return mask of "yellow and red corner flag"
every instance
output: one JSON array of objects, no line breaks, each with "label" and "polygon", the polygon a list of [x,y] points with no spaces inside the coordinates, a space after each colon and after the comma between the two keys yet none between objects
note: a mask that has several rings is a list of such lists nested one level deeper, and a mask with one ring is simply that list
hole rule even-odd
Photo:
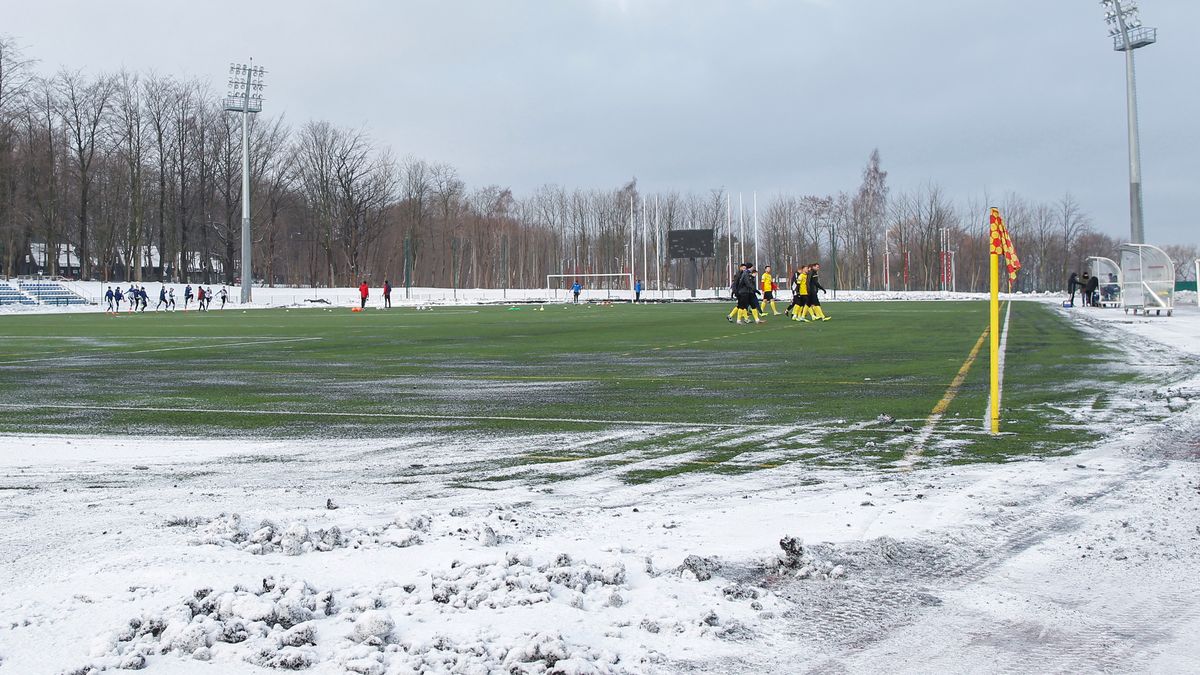
[{"label": "yellow and red corner flag", "polygon": [[1015,281],[1017,272],[1021,268],[1021,264],[1013,246],[1011,239],[998,208],[992,207],[990,211],[990,253],[1002,256],[1007,260],[1007,270],[1010,282]]},{"label": "yellow and red corner flag", "polygon": [[1003,219],[998,208],[992,207],[989,215],[990,263],[990,301],[989,305],[990,367],[989,425],[991,434],[998,434],[1000,426],[1000,400],[1001,394],[999,364],[1000,334],[999,309],[999,258],[1005,257],[1010,286],[1021,266]]}]

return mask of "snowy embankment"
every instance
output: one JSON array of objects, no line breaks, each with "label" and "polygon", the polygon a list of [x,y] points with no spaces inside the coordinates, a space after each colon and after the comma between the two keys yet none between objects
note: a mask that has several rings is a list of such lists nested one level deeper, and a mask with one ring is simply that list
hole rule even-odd
[{"label": "snowy embankment", "polygon": [[[559,303],[572,301],[569,289],[457,289],[424,287],[405,289],[401,287],[392,290],[392,306],[399,307],[494,304],[540,302]],[[279,307],[355,307],[361,305],[359,288],[254,287],[252,294],[252,303],[240,304],[240,286],[207,285],[217,294],[224,287],[229,293],[225,309],[257,309]],[[27,305],[0,305],[0,314],[98,312],[105,311],[104,295],[109,286],[127,289],[129,284],[107,284],[99,282],[60,282],[66,287],[95,304],[64,306]],[[984,300],[987,294],[928,291],[852,291],[829,292],[822,297],[824,302],[943,300]],[[727,300],[728,291],[701,288],[693,295],[690,290],[646,291],[641,298],[646,301]],[[584,289],[579,299],[586,302],[629,301],[634,296],[628,288]],[[176,310],[183,310],[186,284],[147,282],[145,286],[150,297],[147,311],[155,311],[159,302],[159,291],[163,288],[175,290]],[[1038,294],[1003,294],[1004,299],[1064,300],[1066,296],[1060,293]],[[369,291],[368,308],[382,308],[384,304],[382,288],[373,286]],[[214,310],[222,309],[218,296],[210,306]],[[129,303],[122,303],[122,311],[128,311]],[[194,299],[188,309],[196,309]]]},{"label": "snowy embankment", "polygon": [[[601,466],[586,479],[474,482],[471,466],[512,456],[514,439],[431,434],[398,440],[292,441],[0,436],[0,673],[84,673],[143,667],[155,673],[265,672],[301,668],[313,673],[504,672],[583,673],[825,671],[877,672],[1108,671],[1194,672],[1200,668],[1200,577],[1194,573],[1200,557],[1200,313],[1183,310],[1170,319],[1133,319],[1118,311],[1075,309],[1068,313],[1083,329],[1106,337],[1158,383],[1113,393],[1121,422],[1105,428],[1107,440],[1067,458],[891,471],[823,469],[799,463],[739,476],[669,478],[646,485],[624,485]],[[551,434],[525,437],[521,451],[549,455],[565,439]],[[572,436],[571,443],[603,442],[608,431]]]}]

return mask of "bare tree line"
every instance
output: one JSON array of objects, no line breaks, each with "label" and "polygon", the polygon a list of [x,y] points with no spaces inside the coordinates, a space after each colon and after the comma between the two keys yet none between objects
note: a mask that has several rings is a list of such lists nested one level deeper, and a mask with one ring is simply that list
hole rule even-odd
[{"label": "bare tree line", "polygon": [[[294,127],[282,117],[258,116],[250,128],[254,280],[269,284],[344,286],[359,282],[468,287],[539,287],[548,274],[633,273],[652,287],[681,287],[688,277],[686,261],[666,261],[667,232],[679,229],[714,229],[717,256],[698,262],[702,287],[727,284],[730,262],[744,256],[784,271],[819,259],[838,288],[938,289],[942,241],[954,252],[958,290],[983,289],[987,255],[983,218],[989,199],[954,202],[935,183],[897,194],[890,191],[878,151],[870,154],[857,190],[830,195],[763,195],[754,214],[748,213],[744,197],[719,190],[642,194],[635,180],[611,189],[571,189],[548,184],[521,198],[499,184],[470,189],[451,165],[395,155],[364,131],[315,120]],[[9,276],[34,272],[106,280],[233,282],[240,276],[241,116],[223,111],[219,96],[204,83],[149,72],[88,73],[63,69],[52,75],[39,74],[12,39],[0,37],[0,272]],[[1017,288],[1032,291],[1055,289],[1090,255],[1113,256],[1118,242],[1095,231],[1084,209],[1068,194],[1054,203],[1036,203],[1011,194],[999,200],[1025,267]],[[757,216],[757,252],[747,221]]]}]

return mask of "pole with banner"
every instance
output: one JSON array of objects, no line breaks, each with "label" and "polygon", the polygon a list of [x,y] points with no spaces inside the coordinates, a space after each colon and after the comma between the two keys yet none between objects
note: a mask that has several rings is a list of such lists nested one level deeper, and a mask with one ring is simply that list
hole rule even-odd
[{"label": "pole with banner", "polygon": [[990,430],[992,435],[999,434],[1000,418],[999,408],[1000,404],[1000,322],[999,318],[1000,258],[1005,257],[1007,262],[1006,269],[1010,288],[1020,267],[1020,263],[1002,217],[998,208],[992,207],[989,214],[989,231],[990,249],[989,262],[990,294],[989,312],[990,362]]}]

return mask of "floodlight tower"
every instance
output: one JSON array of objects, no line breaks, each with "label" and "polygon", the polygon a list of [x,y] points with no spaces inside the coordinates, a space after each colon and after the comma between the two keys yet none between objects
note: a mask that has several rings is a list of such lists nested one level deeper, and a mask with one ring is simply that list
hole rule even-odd
[{"label": "floodlight tower", "polygon": [[253,66],[252,58],[249,64],[230,63],[229,92],[224,102],[225,111],[242,113],[242,176],[243,180],[242,193],[242,211],[241,304],[249,303],[251,299],[251,252],[252,248],[251,229],[249,147],[248,125],[250,113],[261,113],[262,103],[263,77],[266,71],[260,66]]},{"label": "floodlight tower", "polygon": [[1142,189],[1136,96],[1136,85],[1134,63],[1134,50],[1156,43],[1156,29],[1142,26],[1136,0],[1101,0],[1115,51],[1124,51],[1126,58],[1127,102],[1130,185],[1131,243],[1142,244],[1145,238],[1143,220]]}]

